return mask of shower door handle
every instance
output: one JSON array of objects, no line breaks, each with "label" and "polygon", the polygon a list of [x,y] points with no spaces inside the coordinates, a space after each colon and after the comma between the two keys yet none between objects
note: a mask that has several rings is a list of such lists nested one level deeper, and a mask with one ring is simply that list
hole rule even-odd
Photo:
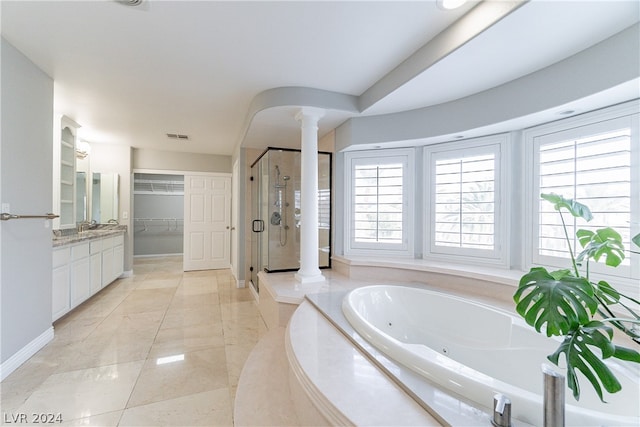
[{"label": "shower door handle", "polygon": [[255,232],[263,232],[264,230],[264,221],[262,220],[253,220],[252,225],[252,231]]}]

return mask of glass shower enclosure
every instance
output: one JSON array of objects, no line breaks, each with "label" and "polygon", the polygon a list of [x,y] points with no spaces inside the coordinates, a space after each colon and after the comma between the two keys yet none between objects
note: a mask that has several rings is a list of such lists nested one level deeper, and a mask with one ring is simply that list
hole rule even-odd
[{"label": "glass shower enclosure", "polygon": [[[252,251],[250,271],[252,287],[259,293],[259,285],[257,275],[259,271],[273,272],[294,271],[300,268],[300,220],[301,150],[274,148],[267,148],[251,166],[252,216]],[[331,153],[318,152],[318,232],[319,242],[318,255],[320,268],[330,268],[331,235]]]}]

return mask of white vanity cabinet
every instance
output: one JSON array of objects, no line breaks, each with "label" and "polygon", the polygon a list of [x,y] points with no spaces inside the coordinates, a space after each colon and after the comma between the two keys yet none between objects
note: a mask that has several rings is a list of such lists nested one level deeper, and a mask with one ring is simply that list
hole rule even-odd
[{"label": "white vanity cabinet", "polygon": [[105,286],[117,278],[123,273],[124,261],[124,236],[121,235],[103,239],[102,256],[102,285]]},{"label": "white vanity cabinet", "polygon": [[71,248],[71,268],[70,287],[71,307],[75,307],[87,299],[91,296],[90,287],[90,270],[89,247],[89,242],[72,246]]},{"label": "white vanity cabinet", "polygon": [[90,242],[90,286],[91,294],[94,294],[102,288],[102,239],[98,239]]},{"label": "white vanity cabinet", "polygon": [[115,280],[123,273],[124,259],[124,234],[92,239],[88,241],[53,248],[52,313],[52,321],[56,320],[85,301],[101,289]]},{"label": "white vanity cabinet", "polygon": [[124,235],[114,237],[114,247],[113,268],[113,272],[114,278],[117,278],[123,274],[124,270]]},{"label": "white vanity cabinet", "polygon": [[52,292],[52,316],[54,320],[62,316],[70,310],[70,247],[63,247],[53,250],[53,269]]},{"label": "white vanity cabinet", "polygon": [[114,262],[114,254],[113,247],[114,239],[112,237],[103,239],[102,260],[102,285],[103,287],[109,284],[113,280]]}]

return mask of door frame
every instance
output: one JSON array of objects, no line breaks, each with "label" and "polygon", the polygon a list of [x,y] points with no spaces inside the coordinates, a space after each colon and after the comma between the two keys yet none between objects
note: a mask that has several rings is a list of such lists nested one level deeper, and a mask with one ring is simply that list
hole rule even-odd
[{"label": "door frame", "polygon": [[[207,269],[230,268],[231,234],[231,211],[232,201],[231,203],[232,191],[231,185],[232,179],[232,173],[216,172],[186,172],[185,177],[184,220],[185,227],[183,253],[183,267],[184,271],[189,271]],[[223,267],[209,267],[211,268],[194,267],[192,263],[189,264],[189,270],[186,269],[187,264],[186,259],[188,245],[187,238],[187,231],[191,228],[187,217],[187,207],[190,202],[189,198],[187,196],[187,176],[211,178],[219,178],[228,179],[228,185],[226,195],[228,197],[225,215],[228,221],[226,224],[226,237],[224,240],[225,246],[224,251],[226,254],[226,260],[227,264]]]},{"label": "door frame", "polygon": [[[223,172],[205,172],[197,171],[175,170],[152,169],[142,168],[134,168],[132,171],[132,186],[133,184],[133,177],[135,173],[150,174],[179,175],[184,177],[186,175],[216,176],[227,177],[233,178],[231,173]],[[131,208],[131,218],[135,217],[133,200],[132,199]],[[185,205],[187,202],[186,198],[184,198]],[[134,197],[133,191],[131,191],[132,197]],[[183,258],[183,268],[184,266],[184,256]],[[233,196],[233,187],[231,190]],[[185,209],[184,205],[182,209]],[[184,247],[183,249],[183,255],[184,253]]]}]

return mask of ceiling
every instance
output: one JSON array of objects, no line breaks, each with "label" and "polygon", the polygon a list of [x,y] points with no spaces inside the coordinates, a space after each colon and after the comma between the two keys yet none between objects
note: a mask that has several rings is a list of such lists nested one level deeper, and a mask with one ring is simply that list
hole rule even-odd
[{"label": "ceiling", "polygon": [[[177,1],[147,0],[137,7],[124,6],[111,0],[93,1],[1,1],[1,35],[54,79],[55,112],[66,115],[82,125],[80,137],[94,143],[111,143],[164,150],[231,155],[238,144],[249,147],[297,146],[300,131],[293,115],[305,101],[253,110],[261,93],[278,88],[296,87],[337,93],[354,100],[354,107],[330,110],[320,123],[320,134],[326,133],[350,117],[403,111],[442,103],[483,91],[553,64],[607,38],[640,20],[639,1],[496,1],[515,5],[494,21],[482,21],[479,11],[488,2],[472,2],[454,11],[443,10],[433,1]],[[166,133],[189,135],[189,141],[177,141],[167,138]],[[463,36],[474,24],[478,18],[477,31],[469,36]]]}]

